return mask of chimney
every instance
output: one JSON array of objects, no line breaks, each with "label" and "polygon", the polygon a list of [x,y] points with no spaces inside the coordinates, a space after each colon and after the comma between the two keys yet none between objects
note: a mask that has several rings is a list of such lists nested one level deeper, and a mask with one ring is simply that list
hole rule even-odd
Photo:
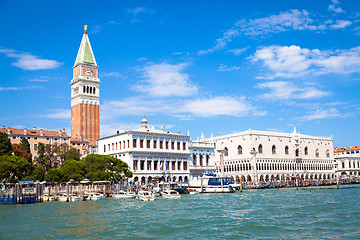
[{"label": "chimney", "polygon": [[62,132],[65,133],[65,128],[64,129],[63,127]]},{"label": "chimney", "polygon": [[62,130],[59,130],[59,136],[62,136]]},{"label": "chimney", "polygon": [[7,130],[7,134],[10,134],[11,132],[9,128]]},{"label": "chimney", "polygon": [[36,127],[33,127],[33,130],[36,130]]},{"label": "chimney", "polygon": [[3,130],[5,127],[3,124],[2,126]]},{"label": "chimney", "polygon": [[43,129],[40,129],[40,136],[43,136]]},{"label": "chimney", "polygon": [[24,129],[24,135],[27,135],[27,129]]}]

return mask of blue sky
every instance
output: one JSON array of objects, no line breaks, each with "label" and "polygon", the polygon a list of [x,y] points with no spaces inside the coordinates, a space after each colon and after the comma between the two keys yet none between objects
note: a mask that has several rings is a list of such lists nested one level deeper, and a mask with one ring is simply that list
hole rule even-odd
[{"label": "blue sky", "polygon": [[138,127],[144,114],[150,125],[160,128],[166,127],[169,131],[185,133],[189,131],[192,138],[196,139],[203,132],[205,136],[226,134],[250,129],[291,132],[294,125],[303,134],[334,137],[334,146],[359,145],[360,73],[360,2],[347,0],[291,1],[118,1],[4,1],[0,2],[0,69],[2,74],[0,81],[1,122],[4,126],[52,129],[70,129],[70,81],[72,77],[72,69],[83,33],[83,25],[88,24],[88,33],[99,68],[101,103],[101,136],[113,134],[119,129],[133,129]]}]

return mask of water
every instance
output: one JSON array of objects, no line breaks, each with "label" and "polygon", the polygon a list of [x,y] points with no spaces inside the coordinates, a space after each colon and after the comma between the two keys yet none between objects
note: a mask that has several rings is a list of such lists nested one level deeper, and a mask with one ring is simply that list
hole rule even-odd
[{"label": "water", "polygon": [[281,239],[360,239],[360,188],[324,189],[298,189],[249,190],[232,194],[208,194],[182,195],[182,199],[168,199],[158,198],[153,202],[143,202],[136,200],[109,199],[100,201],[72,202],[68,203],[60,202],[50,202],[22,205],[0,205],[0,239],[138,239],[240,239],[244,238]]}]

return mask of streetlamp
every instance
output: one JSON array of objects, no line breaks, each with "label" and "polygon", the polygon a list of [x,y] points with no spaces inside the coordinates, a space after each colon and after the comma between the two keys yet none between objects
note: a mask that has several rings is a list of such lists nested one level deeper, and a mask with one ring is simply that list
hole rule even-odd
[{"label": "streetlamp", "polygon": [[253,157],[252,156],[253,164],[253,173],[254,183],[256,186],[258,181],[257,177],[257,173],[256,158],[257,150],[256,152],[255,148],[252,148],[250,152],[250,153]]}]

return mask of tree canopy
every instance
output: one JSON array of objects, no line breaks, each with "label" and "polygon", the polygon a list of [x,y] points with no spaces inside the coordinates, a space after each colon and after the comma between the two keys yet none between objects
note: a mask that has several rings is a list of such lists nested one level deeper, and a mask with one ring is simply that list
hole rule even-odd
[{"label": "tree canopy", "polygon": [[12,145],[10,140],[5,132],[0,132],[0,156],[7,155],[11,155],[12,151]]},{"label": "tree canopy", "polygon": [[24,137],[22,137],[20,143],[21,147],[22,145],[24,149],[29,153],[31,153],[31,150],[29,141]]},{"label": "tree canopy", "polygon": [[31,163],[29,163],[27,159],[21,157],[13,156],[8,156],[4,155],[6,156],[0,156],[0,178],[1,182],[5,181],[10,182],[17,182],[18,180],[22,180],[25,176],[31,175],[30,174],[32,170],[32,166]]},{"label": "tree canopy", "polygon": [[22,157],[26,158],[29,162],[32,162],[32,154],[26,151],[25,149],[22,145],[18,144],[14,144],[13,147],[13,152],[15,156]]}]

